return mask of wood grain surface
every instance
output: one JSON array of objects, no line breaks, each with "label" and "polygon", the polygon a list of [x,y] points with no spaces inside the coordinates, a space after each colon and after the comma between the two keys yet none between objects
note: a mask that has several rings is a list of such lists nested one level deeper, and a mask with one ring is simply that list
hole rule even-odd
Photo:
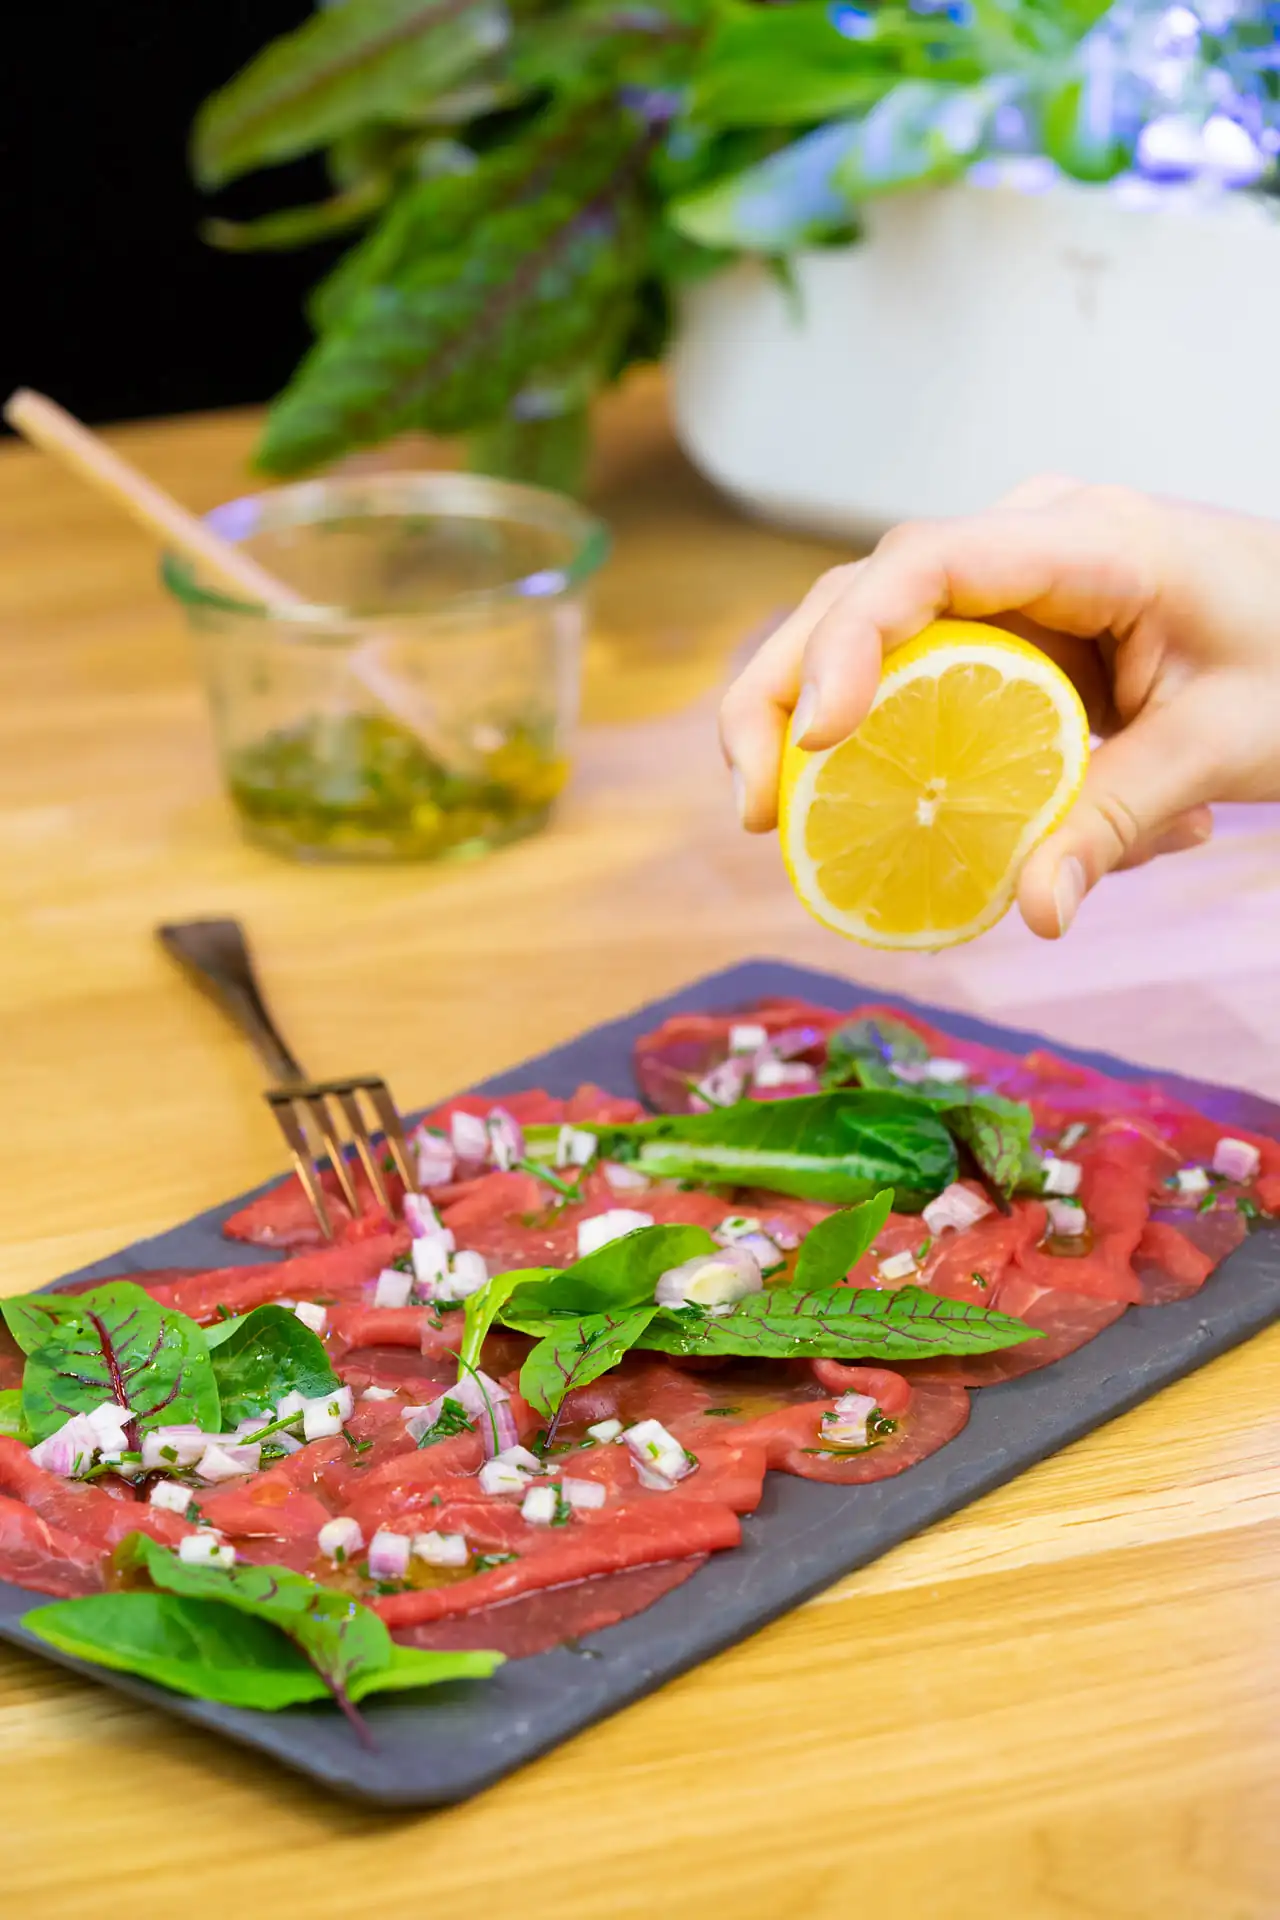
[{"label": "wood grain surface", "polygon": [[[717,694],[749,639],[838,555],[739,518],[691,474],[673,447],[660,384],[644,379],[605,409],[596,497],[619,541],[598,596],[576,777],[553,829],[474,868],[361,871],[288,865],[243,845],[221,795],[193,659],[143,537],[35,454],[0,451],[0,1081],[5,1119],[0,1288],[33,1286],[269,1176],[282,1160],[251,1056],[155,950],[150,929],[163,918],[234,912],[250,926],[276,1010],[312,1072],[378,1067],[409,1107],[750,954],[777,954],[1149,1062],[1280,1092],[1280,837],[1265,809],[1224,816],[1213,845],[1106,885],[1063,946],[1036,944],[1014,920],[951,956],[895,958],[847,947],[809,922],[789,895],[773,845],[738,833],[713,739]],[[1280,1900],[1280,1331],[1264,1336],[470,1804],[442,1815],[387,1819],[353,1811],[233,1749],[8,1650],[0,1654],[0,1911],[52,1919],[180,1910],[328,1920],[386,1906],[443,1917],[553,1912],[562,1920],[734,1915],[751,1920],[1276,1920]],[[198,509],[243,490],[253,419],[226,415],[124,430],[119,445]]]}]

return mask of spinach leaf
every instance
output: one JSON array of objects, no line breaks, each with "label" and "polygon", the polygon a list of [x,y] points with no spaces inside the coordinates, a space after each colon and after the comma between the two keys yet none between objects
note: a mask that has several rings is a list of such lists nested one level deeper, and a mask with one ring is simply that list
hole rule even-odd
[{"label": "spinach leaf", "polygon": [[460,1351],[460,1373],[479,1368],[484,1341],[510,1296],[518,1286],[540,1280],[545,1281],[555,1277],[557,1269],[517,1269],[493,1275],[485,1287],[465,1299],[464,1306],[464,1331]]},{"label": "spinach leaf", "polygon": [[858,1019],[835,1029],[829,1037],[822,1078],[827,1087],[837,1087],[851,1084],[892,1086],[896,1084],[891,1076],[884,1080],[869,1077],[877,1066],[888,1070],[893,1062],[921,1066],[930,1056],[930,1050],[921,1036],[911,1027],[890,1017]]},{"label": "spinach leaf", "polygon": [[22,1410],[22,1396],[20,1388],[11,1388],[0,1391],[0,1436],[29,1440],[30,1436]]},{"label": "spinach leaf", "polygon": [[684,1355],[731,1355],[767,1358],[824,1357],[891,1361],[998,1350],[1041,1335],[1015,1318],[908,1287],[893,1292],[838,1287],[824,1290],[777,1289],[746,1297],[730,1314],[715,1317],[688,1310],[656,1316],[638,1345]]},{"label": "spinach leaf", "polygon": [[221,1409],[217,1382],[202,1331],[192,1319],[153,1300],[140,1286],[125,1282],[108,1283],[59,1304],[43,1343],[29,1353],[23,1376],[22,1409],[36,1441],[54,1432],[73,1414],[89,1412],[111,1399],[129,1410],[134,1431],[129,1445],[138,1445],[138,1435],[154,1425],[191,1422],[211,1431],[219,1430]]},{"label": "spinach leaf", "polygon": [[712,1185],[756,1186],[799,1197],[849,1205],[871,1197],[882,1188],[893,1188],[898,1210],[916,1211],[956,1177],[956,1148],[946,1128],[927,1106],[898,1092],[836,1090],[777,1102],[746,1102],[705,1114],[677,1114],[600,1129],[603,1150],[631,1156],[643,1170],[658,1177],[685,1178]]},{"label": "spinach leaf", "polygon": [[[113,1568],[125,1577],[142,1575],[182,1607],[213,1605],[276,1630],[292,1653],[301,1654],[321,1688],[309,1698],[330,1694],[360,1729],[362,1724],[352,1711],[353,1702],[385,1686],[400,1688],[470,1674],[485,1675],[501,1662],[501,1655],[485,1652],[474,1655],[474,1664],[456,1666],[457,1656],[418,1652],[409,1660],[393,1657],[391,1637],[377,1613],[347,1595],[323,1586],[286,1568],[273,1566],[238,1566],[229,1570],[189,1564],[145,1535],[130,1534],[113,1556]],[[211,1679],[201,1666],[189,1691],[198,1691],[202,1697],[220,1697],[206,1691]],[[48,1609],[28,1621],[35,1628]]]},{"label": "spinach leaf", "polygon": [[662,1273],[698,1255],[715,1253],[716,1244],[706,1229],[696,1226],[663,1224],[638,1229],[608,1244],[563,1270],[531,1269],[517,1274],[518,1284],[498,1313],[505,1324],[526,1332],[549,1314],[568,1313],[577,1316],[615,1311],[652,1302],[656,1285]]},{"label": "spinach leaf", "polygon": [[810,1229],[801,1246],[794,1273],[795,1286],[807,1290],[837,1286],[870,1247],[883,1227],[891,1209],[893,1196],[890,1191],[883,1191],[860,1206],[833,1214]]},{"label": "spinach leaf", "polygon": [[221,1400],[222,1423],[227,1429],[234,1428],[240,1420],[270,1411],[292,1390],[314,1399],[332,1391],[341,1383],[332,1367],[321,1339],[286,1307],[270,1304],[258,1307],[231,1325],[231,1332],[214,1346],[211,1358]]},{"label": "spinach leaf", "polygon": [[[164,1591],[124,1591],[92,1595],[42,1606],[25,1615],[21,1624],[51,1647],[87,1662],[136,1675],[185,1694],[223,1704],[268,1711],[333,1697],[333,1690],[305,1652],[278,1627],[216,1599],[182,1596]],[[501,1655],[484,1652],[440,1653],[397,1647],[389,1638],[386,1664],[365,1669],[351,1677],[348,1698],[353,1704],[373,1692],[429,1685],[455,1679],[488,1677],[501,1662]],[[361,1615],[370,1611],[348,1601]]]},{"label": "spinach leaf", "polygon": [[563,1328],[539,1342],[525,1360],[520,1376],[520,1392],[535,1410],[547,1416],[556,1416],[566,1395],[575,1388],[587,1385],[619,1362],[625,1352],[638,1343],[658,1310],[653,1301],[628,1311],[592,1315],[569,1321]]}]

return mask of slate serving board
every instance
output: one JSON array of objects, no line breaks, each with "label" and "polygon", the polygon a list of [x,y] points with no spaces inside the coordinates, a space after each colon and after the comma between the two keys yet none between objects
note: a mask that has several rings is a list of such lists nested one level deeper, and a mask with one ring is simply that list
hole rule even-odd
[{"label": "slate serving board", "polygon": [[[377,1744],[362,1750],[341,1715],[322,1706],[268,1714],[204,1703],[55,1654],[18,1624],[39,1598],[0,1581],[0,1637],[251,1747],[345,1795],[384,1807],[445,1805],[466,1799],[541,1752],[741,1639],[828,1585],[1280,1319],[1280,1229],[1264,1229],[1228,1258],[1196,1297],[1160,1308],[1132,1309],[1083,1349],[1039,1373],[973,1393],[968,1427],[941,1451],[895,1479],[845,1489],[769,1474],[758,1511],[744,1520],[742,1548],[717,1555],[694,1577],[643,1612],[580,1643],[508,1664],[489,1680],[370,1700],[363,1707]],[[766,995],[795,995],[839,1006],[870,998],[924,1014],[955,1034],[1023,1052],[1044,1041],[1035,1036],[858,987],[839,977],[759,959],[697,981],[678,992],[483,1083],[486,1093],[540,1086],[562,1095],[589,1079],[617,1091],[632,1087],[631,1050],[635,1038],[672,1013],[726,1009]],[[220,1222],[252,1196],[244,1195],[159,1236],[133,1245],[70,1278],[101,1277],[149,1268],[261,1262],[262,1252],[220,1239]],[[1224,1122],[1280,1136],[1280,1107],[1250,1094],[1151,1071],[1107,1056],[1058,1046],[1056,1052],[1124,1079],[1152,1079]]]}]

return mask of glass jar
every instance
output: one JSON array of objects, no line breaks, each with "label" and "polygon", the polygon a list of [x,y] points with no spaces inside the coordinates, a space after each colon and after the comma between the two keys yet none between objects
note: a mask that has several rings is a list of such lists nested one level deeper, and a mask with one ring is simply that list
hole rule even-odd
[{"label": "glass jar", "polygon": [[186,560],[166,555],[161,577],[187,613],[206,683],[227,788],[249,838],[277,852],[312,860],[383,861],[469,858],[539,829],[567,776],[569,736],[577,717],[588,581],[608,554],[604,526],[566,498],[485,477],[440,472],[319,479],[226,503],[208,515],[208,524],[304,598],[302,603],[252,607],[203,582]]}]

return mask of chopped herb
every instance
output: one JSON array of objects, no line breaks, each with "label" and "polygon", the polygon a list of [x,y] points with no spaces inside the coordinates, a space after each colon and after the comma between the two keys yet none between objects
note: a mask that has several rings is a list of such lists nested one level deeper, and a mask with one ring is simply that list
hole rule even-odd
[{"label": "chopped herb", "polygon": [[443,1504],[442,1497],[437,1491],[432,1497],[430,1504],[433,1506],[439,1506]]},{"label": "chopped herb", "polygon": [[467,1414],[461,1403],[447,1396],[443,1401],[440,1413],[432,1426],[425,1431],[417,1443],[419,1448],[425,1448],[445,1439],[466,1432],[475,1431],[475,1422]]},{"label": "chopped herb", "polygon": [[868,1418],[868,1430],[880,1437],[888,1437],[897,1431],[897,1420],[884,1415],[878,1408]]},{"label": "chopped herb", "polygon": [[401,1580],[381,1580],[374,1583],[374,1591],[380,1596],[387,1596],[399,1594],[408,1590],[408,1583]]},{"label": "chopped herb", "polygon": [[189,1504],[185,1512],[185,1517],[190,1523],[194,1524],[198,1523],[201,1517],[201,1512],[197,1502],[193,1499]]},{"label": "chopped herb", "polygon": [[1203,1196],[1197,1206],[1196,1212],[1202,1214],[1213,1210],[1216,1205],[1218,1196],[1212,1189]]},{"label": "chopped herb", "polygon": [[475,1571],[480,1572],[490,1570],[495,1567],[515,1561],[519,1556],[513,1552],[497,1553],[475,1556],[473,1564]]},{"label": "chopped herb", "polygon": [[414,1272],[411,1253],[407,1252],[393,1258],[389,1264],[390,1270],[408,1273]]},{"label": "chopped herb", "polygon": [[334,1564],[339,1566],[345,1563],[347,1556],[346,1551],[342,1546],[338,1546],[334,1549],[333,1556]]},{"label": "chopped herb", "polygon": [[354,1453],[359,1454],[370,1449],[374,1443],[370,1440],[356,1440],[345,1425],[342,1429],[342,1436]]},{"label": "chopped herb", "polygon": [[381,1163],[383,1171],[394,1174],[397,1170],[395,1161],[392,1155],[388,1152],[383,1158]]},{"label": "chopped herb", "polygon": [[1237,1210],[1246,1221],[1254,1222],[1262,1217],[1262,1210],[1255,1201],[1247,1196],[1239,1196],[1236,1202]]},{"label": "chopped herb", "polygon": [[702,1411],[705,1417],[735,1417],[741,1414],[741,1408],[736,1406],[723,1406],[719,1407],[704,1408]]},{"label": "chopped herb", "polygon": [[443,1326],[443,1320],[438,1310],[434,1309],[428,1317],[427,1324],[434,1330],[440,1330]]},{"label": "chopped herb", "polygon": [[984,1290],[988,1288],[989,1282],[980,1272],[973,1271],[970,1276],[972,1281],[980,1288]]},{"label": "chopped herb", "polygon": [[581,1173],[578,1181],[571,1186],[548,1168],[528,1158],[523,1158],[515,1162],[515,1169],[532,1175],[547,1184],[566,1202],[577,1202],[581,1200]]},{"label": "chopped herb", "polygon": [[920,1245],[916,1251],[915,1256],[917,1263],[922,1262],[927,1256],[933,1244],[932,1238],[926,1238]]},{"label": "chopped herb", "polygon": [[235,1317],[233,1311],[224,1303],[217,1303],[216,1311],[218,1318],[222,1320],[228,1320]]},{"label": "chopped herb", "polygon": [[554,1526],[561,1526],[567,1524],[572,1516],[572,1508],[559,1487],[555,1488],[556,1496],[556,1509],[550,1524]]}]

